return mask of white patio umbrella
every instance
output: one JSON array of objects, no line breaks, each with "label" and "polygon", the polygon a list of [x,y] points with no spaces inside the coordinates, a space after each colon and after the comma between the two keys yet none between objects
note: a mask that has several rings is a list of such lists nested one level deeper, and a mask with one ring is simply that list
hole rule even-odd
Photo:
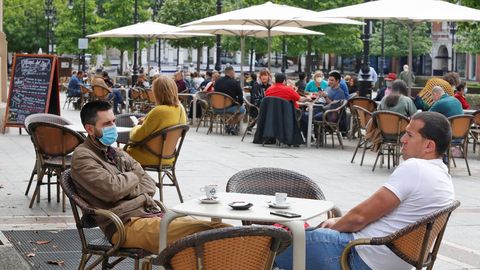
[{"label": "white patio umbrella", "polygon": [[[257,25],[263,27],[267,30],[268,44],[268,66],[270,69],[271,35],[271,31],[273,27],[282,26],[303,27],[326,24],[351,24],[358,25],[363,23],[357,21],[340,18],[312,18],[318,14],[313,11],[286,5],[274,4],[270,2],[265,3],[216,15],[188,23],[180,26],[203,25]],[[309,17],[312,19],[302,19],[305,17]]]},{"label": "white patio umbrella", "polygon": [[330,18],[332,17],[374,19],[383,20],[397,20],[407,25],[409,33],[409,48],[408,65],[412,68],[412,36],[414,24],[420,22],[431,22],[446,21],[457,22],[480,21],[480,10],[475,9],[439,0],[378,0],[355,5],[318,12],[314,18]]},{"label": "white patio umbrella", "polygon": [[[312,31],[307,29],[296,27],[284,27],[282,26],[274,27],[269,31],[265,28],[260,26],[254,25],[193,25],[184,27],[179,31],[183,31],[193,33],[204,33],[224,35],[239,36],[241,45],[241,78],[243,78],[244,71],[243,70],[245,54],[245,39],[247,36],[254,37],[267,37],[270,31],[270,36],[299,35],[324,35],[323,33],[319,32]],[[240,80],[243,89],[243,79]]]},{"label": "white patio umbrella", "polygon": [[[147,21],[145,22],[138,23],[131,25],[125,26],[93,34],[86,36],[90,38],[141,38],[149,40],[162,38],[163,39],[175,39],[191,37],[199,36],[208,37],[213,35],[207,34],[198,33],[176,32],[181,28],[174,26],[151,21]],[[136,62],[136,59],[133,60]]]}]

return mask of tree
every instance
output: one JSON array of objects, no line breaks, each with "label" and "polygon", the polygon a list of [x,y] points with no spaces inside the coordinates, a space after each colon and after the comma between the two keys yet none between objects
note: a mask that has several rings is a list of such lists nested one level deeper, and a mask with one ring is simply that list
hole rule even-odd
[{"label": "tree", "polygon": [[[87,1],[85,3],[86,10],[85,17],[86,35],[98,32],[101,24],[99,17],[95,14],[96,5],[95,0],[73,0],[73,8],[70,10],[67,6],[66,1],[59,0],[55,0],[54,4],[57,10],[58,24],[55,30],[55,34],[57,42],[57,52],[60,54],[65,53],[76,54],[80,53],[80,49],[78,49],[78,39],[83,37],[82,25],[83,23],[83,1]],[[102,49],[100,41],[94,40],[89,40],[88,48],[87,52],[94,54],[98,54]]]},{"label": "tree", "polygon": [[[408,28],[400,22],[390,21],[385,21],[384,26],[384,50],[386,56],[397,57],[408,56],[409,53],[408,48]],[[413,33],[413,55],[422,55],[431,51],[432,45],[432,41],[428,29],[427,23],[416,24]],[[375,24],[376,33],[373,33],[371,41],[371,54],[377,56],[381,55],[381,22],[377,21]]]},{"label": "tree", "polygon": [[3,21],[4,29],[8,42],[8,49],[12,52],[21,52],[36,53],[40,47],[43,51],[47,51],[47,39],[46,41],[47,21],[45,18],[45,13],[43,6],[43,0],[34,0],[30,1],[18,0],[4,0],[4,14]]},{"label": "tree", "polygon": [[[215,0],[196,1],[184,0],[179,0],[175,1],[165,1],[159,13],[159,20],[160,22],[176,26],[195,20],[210,16],[215,14]],[[205,46],[210,48],[214,43],[214,38],[200,38],[197,37],[193,38],[186,38],[174,40],[169,40],[169,44],[176,48],[197,48],[197,70],[199,70],[200,66],[201,49]]]},{"label": "tree", "polygon": [[[458,23],[457,41],[455,45],[455,49],[460,52],[471,53],[480,53],[480,28],[478,27],[478,23]],[[480,9],[480,2],[477,0],[462,0],[461,4],[465,6],[471,7],[473,8]]]}]

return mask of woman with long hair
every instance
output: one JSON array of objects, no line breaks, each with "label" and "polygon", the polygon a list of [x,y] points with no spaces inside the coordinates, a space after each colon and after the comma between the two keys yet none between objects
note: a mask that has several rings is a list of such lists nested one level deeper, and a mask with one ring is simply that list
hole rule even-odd
[{"label": "woman with long hair", "polygon": [[407,86],[405,82],[401,80],[395,80],[392,85],[391,93],[383,98],[377,110],[384,110],[396,112],[408,117],[412,117],[411,116],[418,111],[417,110],[415,105],[412,99],[408,97],[408,93]]},{"label": "woman with long hair", "polygon": [[[152,89],[155,99],[155,106],[144,118],[139,120],[139,125],[133,128],[130,134],[130,141],[135,142],[140,142],[148,136],[155,132],[174,125],[186,123],[186,113],[178,98],[177,90],[177,86],[174,80],[167,76],[161,75],[152,83]],[[151,165],[159,162],[157,157],[142,147],[128,147],[127,152],[136,160],[141,164],[146,164]],[[171,164],[173,159],[165,160],[164,164]]]}]

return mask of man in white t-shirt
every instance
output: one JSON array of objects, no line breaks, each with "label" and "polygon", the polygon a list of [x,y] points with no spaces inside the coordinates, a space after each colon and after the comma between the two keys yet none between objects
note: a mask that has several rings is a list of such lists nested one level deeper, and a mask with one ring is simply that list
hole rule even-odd
[{"label": "man in white t-shirt", "polygon": [[[341,269],[340,257],[345,246],[353,239],[369,237],[381,237],[390,234],[451,203],[454,199],[454,190],[448,170],[441,158],[448,148],[451,138],[451,132],[449,122],[443,115],[433,112],[422,112],[413,115],[411,122],[406,128],[406,133],[401,139],[404,162],[394,171],[385,184],[366,200],[356,206],[342,217],[329,219],[323,222],[320,229],[306,231],[307,251],[307,269]],[[349,262],[352,269],[382,269],[397,270],[409,269],[413,267],[398,257],[385,246],[360,246],[352,249]],[[291,247],[277,257],[276,264],[283,269],[291,269],[292,257]]]}]

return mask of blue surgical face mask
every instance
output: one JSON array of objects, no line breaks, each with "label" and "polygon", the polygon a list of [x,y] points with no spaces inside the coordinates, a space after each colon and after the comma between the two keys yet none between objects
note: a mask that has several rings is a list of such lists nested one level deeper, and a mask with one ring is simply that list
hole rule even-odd
[{"label": "blue surgical face mask", "polygon": [[467,94],[468,90],[468,88],[466,86],[464,89],[464,94]]},{"label": "blue surgical face mask", "polygon": [[113,144],[117,139],[118,135],[117,130],[115,125],[111,125],[113,126],[110,126],[102,128],[102,132],[103,134],[101,138],[98,138],[101,143],[106,146],[109,146]]}]

